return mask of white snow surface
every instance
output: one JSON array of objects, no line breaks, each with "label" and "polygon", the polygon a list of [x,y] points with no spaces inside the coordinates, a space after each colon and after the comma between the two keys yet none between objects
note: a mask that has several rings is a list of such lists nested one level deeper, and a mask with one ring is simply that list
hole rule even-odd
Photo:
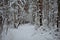
[{"label": "white snow surface", "polygon": [[55,40],[52,34],[49,34],[49,32],[46,32],[39,29],[40,30],[35,30],[35,28],[36,26],[29,23],[28,24],[20,25],[17,29],[13,28],[9,28],[8,33],[7,31],[7,36],[3,31],[2,36],[2,40]]}]

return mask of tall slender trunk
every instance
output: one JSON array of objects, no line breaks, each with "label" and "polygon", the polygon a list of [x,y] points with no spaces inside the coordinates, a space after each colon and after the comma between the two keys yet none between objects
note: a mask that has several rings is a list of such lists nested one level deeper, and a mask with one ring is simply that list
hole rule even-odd
[{"label": "tall slender trunk", "polygon": [[57,27],[60,28],[60,0],[58,0],[58,11],[57,22]]},{"label": "tall slender trunk", "polygon": [[42,4],[43,0],[38,0],[38,8],[40,9],[39,12],[40,22],[40,26],[42,26]]}]

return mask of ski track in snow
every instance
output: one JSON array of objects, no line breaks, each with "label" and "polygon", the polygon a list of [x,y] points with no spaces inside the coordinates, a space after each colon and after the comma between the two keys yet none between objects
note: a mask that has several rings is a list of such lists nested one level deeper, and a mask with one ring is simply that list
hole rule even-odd
[{"label": "ski track in snow", "polygon": [[[34,28],[35,26],[30,24],[24,24],[24,25],[20,25],[18,28],[18,29],[14,29],[12,28],[8,30],[8,32],[7,35],[6,35],[5,36],[3,35],[3,38],[2,38],[3,40],[54,40],[52,35],[48,34],[48,32],[46,32],[47,33],[41,34],[41,32],[40,31],[36,31]],[[4,34],[6,34],[4,33]]]}]

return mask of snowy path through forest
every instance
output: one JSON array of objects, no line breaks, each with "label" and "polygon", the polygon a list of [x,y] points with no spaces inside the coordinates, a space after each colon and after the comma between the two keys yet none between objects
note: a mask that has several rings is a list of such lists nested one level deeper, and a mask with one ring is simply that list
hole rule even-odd
[{"label": "snowy path through forest", "polygon": [[[25,25],[21,25],[17,28],[19,29],[13,29],[13,28],[8,30],[8,31],[7,35],[4,36],[3,34],[4,37],[1,39],[6,40],[53,40],[53,36],[49,34],[47,33],[49,32],[47,32],[43,34],[42,35],[40,31],[36,31],[34,28],[35,26],[31,24],[23,24]],[[35,33],[36,33],[36,34],[35,35]]]}]

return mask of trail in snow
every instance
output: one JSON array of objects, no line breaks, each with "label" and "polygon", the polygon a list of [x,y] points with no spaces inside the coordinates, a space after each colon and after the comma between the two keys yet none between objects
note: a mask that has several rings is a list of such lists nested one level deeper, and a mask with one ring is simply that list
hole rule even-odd
[{"label": "trail in snow", "polygon": [[2,39],[5,40],[55,40],[51,34],[48,33],[50,32],[44,32],[44,34],[40,34],[42,33],[40,31],[36,31],[34,28],[35,26],[31,24],[23,24],[25,25],[21,25],[17,28],[19,29],[12,29],[14,28],[9,29],[7,35],[4,36],[4,34]]}]

